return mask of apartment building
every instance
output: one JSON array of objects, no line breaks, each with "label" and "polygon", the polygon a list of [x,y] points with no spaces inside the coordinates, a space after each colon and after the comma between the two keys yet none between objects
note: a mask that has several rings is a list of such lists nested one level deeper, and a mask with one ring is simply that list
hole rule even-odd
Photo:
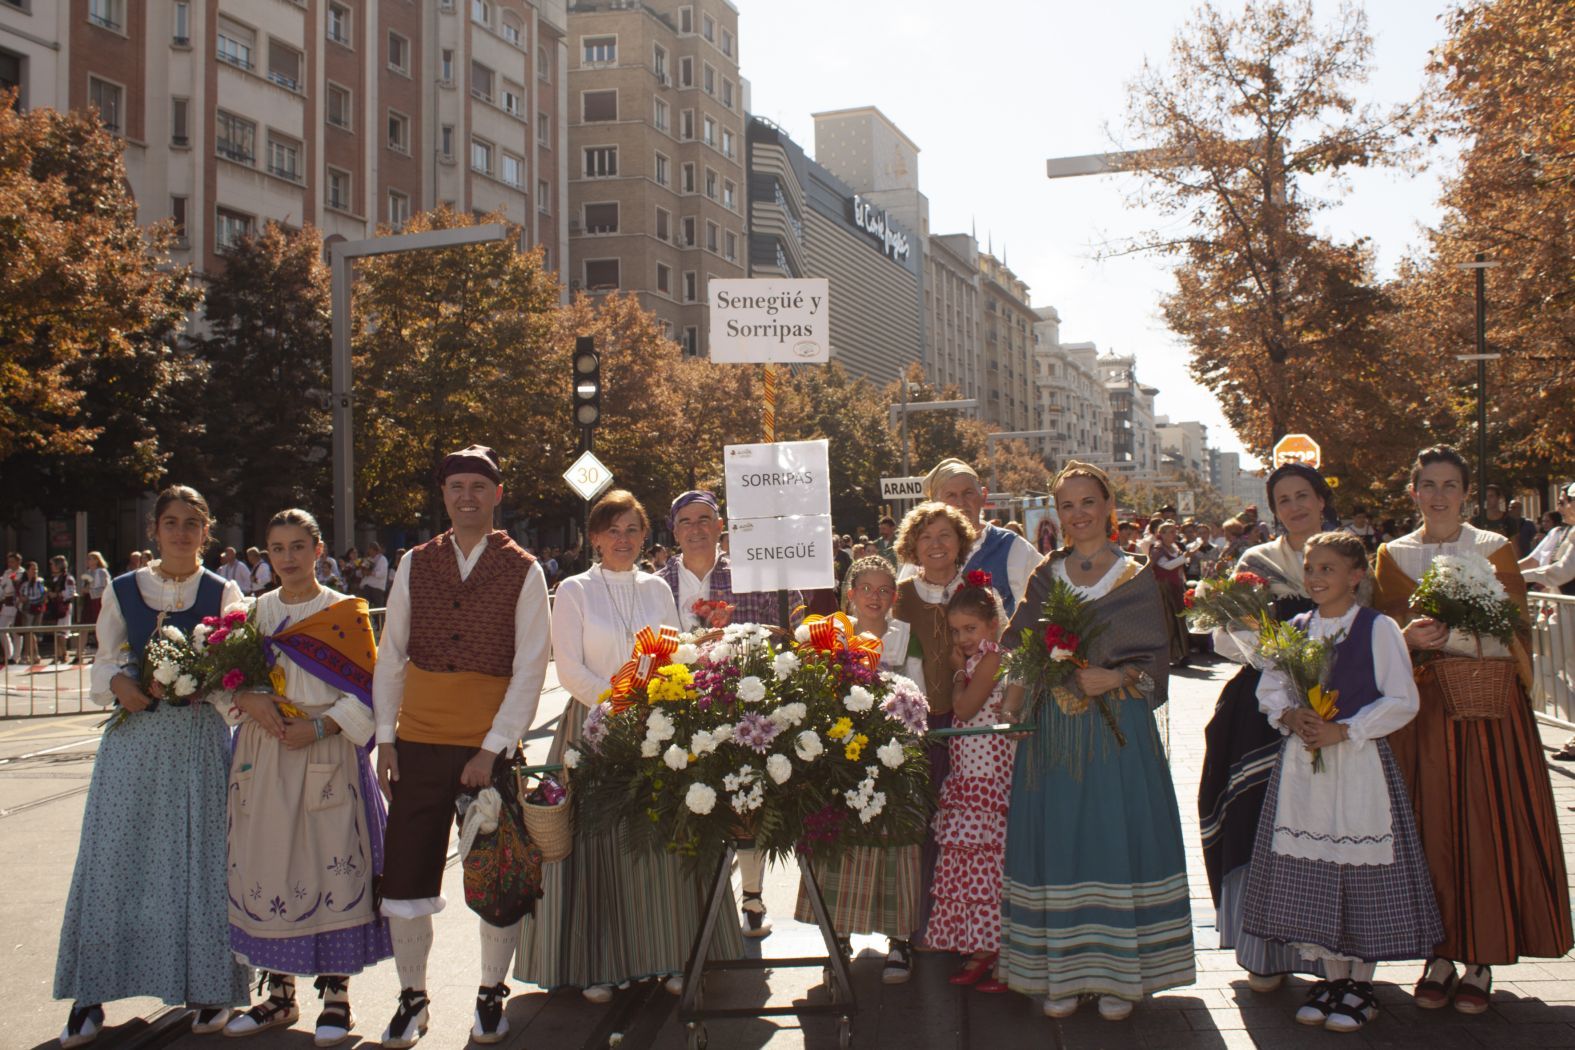
[{"label": "apartment building", "polygon": [[[978,254],[982,310],[980,317],[980,357],[982,365],[983,418],[1007,431],[1034,431],[1043,429],[1033,356],[1033,327],[1039,319],[1030,304],[1029,287],[1002,261],[987,251]],[[1049,450],[1045,437],[1026,438],[1030,447],[1043,454]]]},{"label": "apartment building", "polygon": [[96,108],[104,124],[126,141],[125,164],[142,223],[172,219],[182,237],[176,259],[205,272],[218,266],[224,249],[268,219],[294,226],[315,224],[328,239],[360,239],[440,204],[480,214],[500,210],[556,269],[567,254],[567,160],[561,139],[567,114],[566,53],[567,12],[561,0],[0,0],[0,82],[17,83],[23,107]]},{"label": "apartment building", "polygon": [[1054,306],[1035,310],[1034,355],[1041,416],[1044,428],[1052,432],[1046,443],[1047,465],[1056,470],[1071,457],[1109,469],[1113,463],[1111,402],[1098,361],[1098,348],[1093,342],[1062,342],[1060,331],[1061,317]]},{"label": "apartment building", "polygon": [[1116,470],[1143,481],[1158,481],[1161,454],[1155,424],[1154,401],[1159,389],[1140,382],[1137,377],[1135,356],[1110,353],[1099,356],[1097,360],[1110,400],[1112,428],[1112,464]]},{"label": "apartment building", "polygon": [[580,0],[569,7],[569,273],[571,289],[592,294],[622,290],[635,294],[690,354],[707,354],[707,281],[746,276],[745,87],[739,75],[738,12],[727,0]]},{"label": "apartment building", "polygon": [[1207,425],[1199,421],[1187,421],[1171,422],[1168,416],[1161,415],[1155,420],[1155,431],[1165,463],[1178,471],[1189,471],[1206,480],[1210,477],[1210,451],[1207,444]]},{"label": "apartment building", "polygon": [[939,389],[954,386],[963,398],[980,398],[981,366],[979,345],[980,291],[979,245],[971,234],[930,235],[925,260],[924,300],[925,320],[924,333],[925,341],[924,366],[928,377]]}]

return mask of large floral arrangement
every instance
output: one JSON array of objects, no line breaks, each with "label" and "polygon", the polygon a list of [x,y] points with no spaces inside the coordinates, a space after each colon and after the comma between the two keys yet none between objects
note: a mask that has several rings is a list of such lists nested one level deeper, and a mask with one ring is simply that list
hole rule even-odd
[{"label": "large floral arrangement", "polygon": [[1451,637],[1444,646],[1445,650],[1469,656],[1504,656],[1521,622],[1521,608],[1511,599],[1490,562],[1477,553],[1463,555],[1442,555],[1435,558],[1419,582],[1410,600],[1410,608],[1442,623],[1450,629]]},{"label": "large floral arrangement", "polygon": [[926,756],[920,747],[929,709],[921,691],[911,680],[879,669],[879,641],[855,633],[845,616],[806,623],[791,641],[758,624],[736,624],[695,637],[674,635],[664,642],[647,632],[626,669],[585,721],[579,748],[566,750],[579,820],[593,833],[621,825],[637,844],[683,854],[700,866],[714,865],[729,838],[754,840],[755,847],[778,859],[800,850],[832,853],[851,844],[909,844],[923,841],[932,797]]}]

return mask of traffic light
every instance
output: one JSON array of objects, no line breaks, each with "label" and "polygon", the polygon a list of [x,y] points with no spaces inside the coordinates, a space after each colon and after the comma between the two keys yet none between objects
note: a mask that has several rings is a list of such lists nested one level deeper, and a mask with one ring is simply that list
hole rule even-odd
[{"label": "traffic light", "polygon": [[575,423],[584,428],[594,427],[599,421],[600,415],[601,387],[599,355],[594,347],[594,338],[587,336],[577,338],[573,359],[573,411]]}]

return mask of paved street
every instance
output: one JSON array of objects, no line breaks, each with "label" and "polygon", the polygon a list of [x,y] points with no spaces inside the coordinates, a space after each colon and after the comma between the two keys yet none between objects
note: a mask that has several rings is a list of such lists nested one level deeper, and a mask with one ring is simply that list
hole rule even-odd
[{"label": "paved street", "polygon": [[[1299,981],[1268,997],[1251,994],[1230,953],[1214,950],[1213,917],[1201,865],[1193,803],[1202,754],[1201,729],[1230,666],[1195,668],[1174,680],[1169,742],[1190,852],[1199,973],[1196,985],[1155,996],[1122,1025],[1102,1022],[1091,1007],[1059,1024],[1042,1018],[1037,1004],[1014,995],[992,998],[952,988],[945,980],[956,964],[950,956],[919,955],[908,986],[882,987],[876,939],[856,938],[855,982],[860,1004],[853,1045],[862,1048],[1227,1048],[1355,1045],[1437,1049],[1575,1046],[1575,958],[1529,962],[1497,970],[1492,1010],[1479,1018],[1418,1010],[1408,1002],[1413,964],[1379,967],[1384,1014],[1366,1031],[1348,1039],[1294,1025],[1291,1016],[1301,997]],[[0,722],[0,823],[6,848],[6,893],[0,913],[10,943],[0,963],[0,985],[8,994],[3,1046],[48,1045],[62,1024],[63,1006],[49,999],[57,930],[70,874],[99,716],[83,715]],[[684,1047],[673,998],[653,985],[628,989],[609,1007],[590,1006],[576,992],[545,993],[517,985],[507,1011],[514,1033],[504,1047],[543,1050],[602,1047],[616,1031],[625,1050]],[[476,978],[474,919],[461,902],[457,867],[451,867],[447,892],[452,905],[440,916],[430,972],[435,1024],[421,1046],[427,1050],[453,1050],[466,1044]],[[818,969],[777,969],[754,974],[712,976],[707,982],[708,1005],[741,1006],[825,1000]],[[711,1022],[710,1046],[727,1050],[834,1047],[837,1039],[832,1024],[785,1019]],[[760,946],[768,957],[811,955],[820,950],[816,931],[789,920],[797,874],[780,868],[769,872],[766,894],[777,928]],[[394,1002],[397,980],[390,962],[353,983],[360,1042],[374,1043]],[[140,1000],[111,1004],[105,1046],[126,1045],[155,1033],[140,1019],[158,1016],[159,1003]],[[250,1050],[306,1048],[318,1004],[303,986],[302,1019],[293,1029],[254,1038]],[[1566,853],[1575,858],[1575,769],[1552,774]],[[566,695],[554,688],[545,700],[531,750],[540,754]],[[188,1050],[217,1043],[185,1035],[170,1044]]]}]

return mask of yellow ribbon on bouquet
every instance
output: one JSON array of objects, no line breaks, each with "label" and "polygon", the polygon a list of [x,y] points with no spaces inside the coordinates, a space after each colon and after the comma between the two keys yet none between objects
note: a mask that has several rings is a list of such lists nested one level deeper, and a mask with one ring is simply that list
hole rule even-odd
[{"label": "yellow ribbon on bouquet", "polygon": [[858,632],[852,621],[845,613],[839,611],[825,616],[814,614],[805,617],[803,623],[808,629],[808,641],[804,644],[820,652],[831,654],[845,649],[857,660],[872,670],[878,668],[882,653],[882,644],[880,640]]},{"label": "yellow ribbon on bouquet", "polygon": [[678,633],[673,627],[664,625],[657,631],[648,626],[638,631],[631,657],[612,678],[611,699],[612,713],[619,713],[631,706],[634,702],[628,698],[633,691],[648,684],[659,668],[667,663],[677,650],[679,644]]}]

